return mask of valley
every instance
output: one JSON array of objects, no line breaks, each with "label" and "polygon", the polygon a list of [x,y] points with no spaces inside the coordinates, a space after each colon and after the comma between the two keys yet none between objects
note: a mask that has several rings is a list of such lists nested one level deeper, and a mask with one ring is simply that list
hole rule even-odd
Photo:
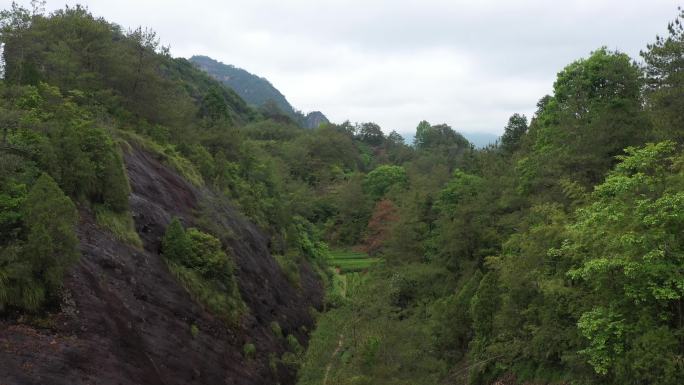
[{"label": "valley", "polygon": [[14,3],[0,13],[0,38],[3,62],[0,89],[0,385],[277,384],[283,385],[586,384],[679,385],[684,377],[684,69],[684,12],[680,9],[665,36],[653,38],[638,58],[601,46],[559,69],[549,95],[540,95],[533,114],[512,113],[495,142],[478,146],[447,124],[418,121],[410,144],[398,132],[371,122],[330,122],[321,112],[301,113],[268,80],[205,56],[174,57],[150,28],[126,29],[77,5],[46,13],[34,1],[31,10]]}]

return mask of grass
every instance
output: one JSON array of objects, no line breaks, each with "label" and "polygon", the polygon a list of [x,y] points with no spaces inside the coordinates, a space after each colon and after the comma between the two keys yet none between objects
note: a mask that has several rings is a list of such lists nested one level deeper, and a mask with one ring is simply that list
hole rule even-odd
[{"label": "grass", "polygon": [[123,144],[124,148],[130,150],[130,142],[136,143],[146,150],[156,155],[161,162],[173,168],[187,180],[196,186],[201,187],[204,185],[204,181],[200,173],[190,161],[182,156],[172,145],[161,145],[147,138],[133,132],[121,130],[116,130],[115,133],[118,138],[129,145]]},{"label": "grass", "polygon": [[114,236],[121,241],[134,246],[138,248],[142,248],[142,242],[135,229],[134,223],[129,211],[127,211],[120,213],[116,213],[104,206],[99,205],[95,207],[95,212],[96,222],[101,226],[111,231]]},{"label": "grass", "polygon": [[237,325],[241,316],[246,312],[246,306],[240,296],[237,285],[234,281],[230,287],[226,287],[220,283],[204,279],[197,271],[183,266],[172,261],[167,261],[170,270],[179,280],[188,291],[194,299],[202,304],[214,314],[219,316],[231,324]]},{"label": "grass", "polygon": [[330,253],[330,259],[338,260],[341,259],[365,259],[370,257],[366,253],[354,251],[346,250],[331,250]]},{"label": "grass", "polygon": [[363,271],[380,262],[380,258],[368,258],[364,259],[340,260],[335,260],[330,262],[332,266],[336,267],[340,269],[342,273],[346,273]]},{"label": "grass", "polygon": [[301,289],[301,279],[299,270],[299,266],[295,260],[286,256],[278,255],[273,255],[288,280],[294,287]]},{"label": "grass", "polygon": [[371,258],[366,253],[346,250],[336,250],[330,252],[330,256],[328,260],[328,265],[335,268],[339,268],[340,272],[344,274],[354,272],[359,272],[367,270],[371,267],[381,262],[381,258]]}]

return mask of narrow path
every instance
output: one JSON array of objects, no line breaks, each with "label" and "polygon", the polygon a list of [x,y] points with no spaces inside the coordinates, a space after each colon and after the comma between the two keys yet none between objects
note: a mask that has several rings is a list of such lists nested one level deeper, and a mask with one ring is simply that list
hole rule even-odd
[{"label": "narrow path", "polygon": [[334,357],[337,355],[342,347],[343,341],[343,336],[341,333],[339,336],[337,347],[332,354],[330,360],[331,361],[327,364],[323,381],[323,385],[327,385],[327,384],[329,373],[332,367]]}]

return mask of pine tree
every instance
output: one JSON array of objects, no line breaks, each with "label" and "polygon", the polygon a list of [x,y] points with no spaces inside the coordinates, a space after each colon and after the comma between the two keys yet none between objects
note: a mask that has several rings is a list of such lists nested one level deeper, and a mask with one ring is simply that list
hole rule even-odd
[{"label": "pine tree", "polygon": [[192,255],[191,243],[189,238],[178,218],[174,218],[167,228],[162,243],[162,251],[164,255],[168,260],[180,263],[186,265],[192,265],[190,260]]},{"label": "pine tree", "polygon": [[22,215],[27,238],[22,248],[17,244],[11,245],[0,251],[0,309],[9,306],[16,307],[31,312],[37,311],[49,300],[55,297],[62,285],[63,277],[67,268],[77,261],[79,255],[77,249],[78,240],[75,233],[77,214],[74,204],[62,191],[53,179],[45,173],[41,175],[29,192],[22,211]]}]

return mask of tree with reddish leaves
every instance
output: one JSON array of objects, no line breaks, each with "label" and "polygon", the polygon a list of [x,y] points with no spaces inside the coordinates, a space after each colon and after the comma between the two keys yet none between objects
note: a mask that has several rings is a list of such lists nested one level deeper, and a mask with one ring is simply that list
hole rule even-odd
[{"label": "tree with reddish leaves", "polygon": [[362,249],[370,255],[375,255],[382,251],[386,241],[389,237],[392,225],[394,223],[399,219],[398,210],[394,203],[388,199],[383,199],[377,203],[367,227],[367,235]]}]

